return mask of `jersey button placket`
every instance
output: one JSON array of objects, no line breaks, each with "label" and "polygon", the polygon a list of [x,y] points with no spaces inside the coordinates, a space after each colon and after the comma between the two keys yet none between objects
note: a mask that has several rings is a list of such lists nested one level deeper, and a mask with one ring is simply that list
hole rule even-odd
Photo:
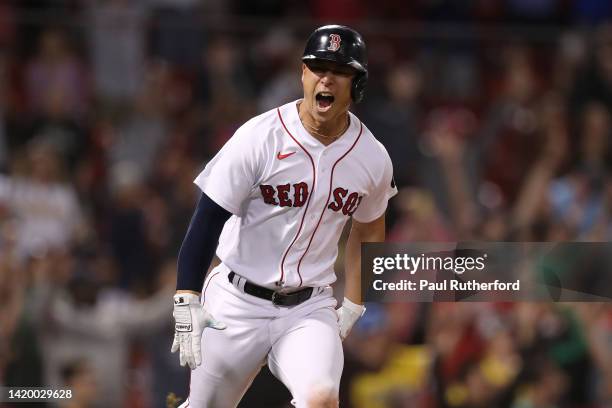
[{"label": "jersey button placket", "polygon": [[327,156],[328,158],[329,152],[329,147],[326,147],[324,151],[322,152],[320,161],[319,161],[322,166],[321,169],[323,173],[326,173],[328,169]]},{"label": "jersey button placket", "polygon": [[328,150],[326,149],[320,153],[317,163],[317,167],[318,171],[321,175],[325,175],[328,173],[329,165],[327,157],[328,155]]},{"label": "jersey button placket", "polygon": [[322,188],[325,184],[325,161],[323,158],[326,152],[321,152],[318,157],[316,169],[317,173],[317,177],[320,182],[317,188],[315,204],[313,208],[314,211],[311,213],[309,218],[311,223],[310,227],[314,230],[315,225],[320,214],[319,205],[320,207],[320,201],[323,194],[323,190]]}]

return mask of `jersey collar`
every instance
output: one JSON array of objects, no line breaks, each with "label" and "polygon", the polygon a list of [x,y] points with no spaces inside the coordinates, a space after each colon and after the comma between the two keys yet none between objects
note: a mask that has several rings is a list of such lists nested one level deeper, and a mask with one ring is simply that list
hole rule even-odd
[{"label": "jersey collar", "polygon": [[352,145],[358,136],[361,124],[358,118],[349,111],[350,121],[349,126],[343,135],[332,143],[326,146],[308,132],[303,125],[300,119],[297,104],[302,100],[300,99],[289,103],[280,107],[280,112],[288,129],[298,140],[301,143],[311,151],[328,150],[338,148],[345,148]]}]

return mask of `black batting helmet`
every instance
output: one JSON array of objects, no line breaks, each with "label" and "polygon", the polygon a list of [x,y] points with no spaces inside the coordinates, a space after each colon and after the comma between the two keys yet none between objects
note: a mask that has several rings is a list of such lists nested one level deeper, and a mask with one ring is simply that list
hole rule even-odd
[{"label": "black batting helmet", "polygon": [[363,99],[368,76],[367,63],[366,46],[360,34],[356,31],[348,27],[340,25],[328,25],[317,28],[311,35],[308,40],[301,60],[306,63],[311,60],[324,60],[331,61],[354,68],[357,72],[352,84],[351,97],[355,103],[359,103]]}]

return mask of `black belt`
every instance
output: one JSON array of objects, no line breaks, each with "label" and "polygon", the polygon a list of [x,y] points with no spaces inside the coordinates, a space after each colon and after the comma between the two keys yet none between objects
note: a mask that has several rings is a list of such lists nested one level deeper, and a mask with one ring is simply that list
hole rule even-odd
[{"label": "black belt", "polygon": [[[300,304],[309,299],[312,295],[313,291],[313,287],[308,287],[292,293],[284,294],[257,285],[246,281],[244,285],[243,291],[248,294],[259,298],[271,301],[274,305],[283,306],[294,306]],[[233,285],[234,279],[239,278],[232,270],[228,275],[228,279]]]}]

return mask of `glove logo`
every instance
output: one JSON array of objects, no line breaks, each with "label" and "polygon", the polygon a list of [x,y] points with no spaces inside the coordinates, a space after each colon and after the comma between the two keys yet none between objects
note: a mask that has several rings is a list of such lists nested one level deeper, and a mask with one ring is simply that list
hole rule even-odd
[{"label": "glove logo", "polygon": [[192,331],[192,327],[191,323],[176,323],[175,326],[175,330],[178,332],[190,332]]},{"label": "glove logo", "polygon": [[174,300],[174,304],[183,304],[184,302],[184,301],[183,297],[178,297],[180,298],[175,298]]},{"label": "glove logo", "polygon": [[327,50],[335,52],[336,51],[340,48],[341,38],[338,34],[330,34],[329,39],[330,44],[327,48]]}]

